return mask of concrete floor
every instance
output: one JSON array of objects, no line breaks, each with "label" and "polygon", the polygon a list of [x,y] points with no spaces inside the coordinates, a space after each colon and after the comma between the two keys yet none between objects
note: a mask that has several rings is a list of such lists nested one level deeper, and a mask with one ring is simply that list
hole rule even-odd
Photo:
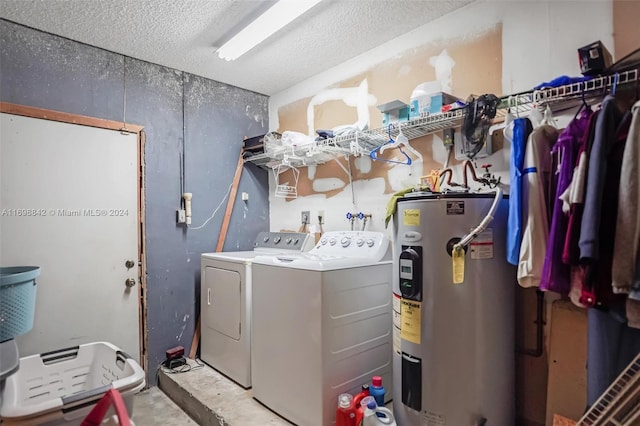
[{"label": "concrete floor", "polygon": [[200,425],[241,426],[291,426],[291,424],[252,398],[251,390],[246,390],[215,370],[205,364],[199,365],[193,360],[187,360],[193,369],[185,373],[169,374],[161,370],[158,376],[160,389],[174,401]]},{"label": "concrete floor", "polygon": [[[162,370],[158,370],[158,387],[150,388],[134,396],[133,420],[136,426],[153,426],[161,424],[165,426],[215,425],[224,426],[292,426],[292,424],[262,405],[253,398],[251,389],[245,389],[207,365],[193,360],[188,360],[191,370],[180,373],[172,373]],[[392,409],[391,401],[386,407]]]},{"label": "concrete floor", "polygon": [[158,425],[171,426],[186,426],[197,425],[197,423],[193,420],[183,411],[165,394],[158,387],[153,387],[134,395],[133,421],[136,426],[154,426]]}]

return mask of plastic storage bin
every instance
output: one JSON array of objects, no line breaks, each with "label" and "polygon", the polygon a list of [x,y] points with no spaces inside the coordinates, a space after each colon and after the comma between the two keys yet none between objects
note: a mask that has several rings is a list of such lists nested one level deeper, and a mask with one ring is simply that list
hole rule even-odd
[{"label": "plastic storage bin", "polygon": [[31,330],[33,326],[36,294],[36,277],[40,275],[40,268],[35,266],[15,266],[13,267],[4,267],[0,268],[0,342],[6,341],[23,334]]},{"label": "plastic storage bin", "polygon": [[138,363],[111,343],[98,342],[21,358],[18,372],[8,377],[5,383],[4,398],[0,412],[4,425],[79,425],[105,393],[112,388],[118,389],[123,398],[129,415],[133,417],[133,395],[143,389],[145,383],[144,372]]}]

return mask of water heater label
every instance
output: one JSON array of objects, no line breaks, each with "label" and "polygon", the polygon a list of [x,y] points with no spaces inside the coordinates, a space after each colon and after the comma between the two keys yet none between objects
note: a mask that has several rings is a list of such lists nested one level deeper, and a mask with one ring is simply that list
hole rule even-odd
[{"label": "water heater label", "polygon": [[393,350],[399,355],[401,355],[401,296],[394,293],[393,294]]},{"label": "water heater label", "polygon": [[420,209],[405,209],[403,212],[403,225],[406,226],[420,226]]},{"label": "water heater label", "polygon": [[480,233],[470,244],[470,255],[471,259],[492,259],[494,256],[493,252],[494,246],[493,232],[492,228],[487,228],[484,232]]},{"label": "water heater label", "polygon": [[401,348],[401,332],[399,328],[395,326],[393,326],[393,348],[394,352],[398,355],[402,355]]},{"label": "water heater label", "polygon": [[421,302],[407,299],[402,299],[401,304],[401,338],[410,342],[417,344],[421,344]]},{"label": "water heater label", "polygon": [[401,321],[400,317],[401,313],[401,297],[398,295],[394,293],[393,296],[393,323],[396,327],[401,328]]},{"label": "water heater label", "polygon": [[446,418],[444,415],[440,414],[427,410],[423,411],[423,417],[422,426],[446,426]]},{"label": "water heater label", "polygon": [[446,204],[446,209],[447,215],[464,215],[465,206],[464,205],[464,201],[447,201]]}]

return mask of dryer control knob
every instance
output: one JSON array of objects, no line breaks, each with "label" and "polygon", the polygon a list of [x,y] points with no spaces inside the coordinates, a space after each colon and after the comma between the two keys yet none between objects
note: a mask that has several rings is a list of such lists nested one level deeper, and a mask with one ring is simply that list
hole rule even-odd
[{"label": "dryer control knob", "polygon": [[269,237],[267,236],[266,235],[263,239],[263,240],[265,243],[269,241]]},{"label": "dryer control knob", "polygon": [[335,238],[331,238],[329,242],[332,246],[336,244],[336,240]]},{"label": "dryer control knob", "polygon": [[320,241],[322,245],[326,245],[327,241],[327,239],[325,238],[321,239]]},{"label": "dryer control knob", "polygon": [[293,244],[296,245],[299,243],[299,239],[297,238],[296,237],[293,241]]},{"label": "dryer control knob", "polygon": [[367,246],[369,247],[373,247],[375,243],[373,239],[369,239],[368,241],[367,239]]},{"label": "dryer control knob", "polygon": [[285,240],[286,244],[291,244],[292,240],[292,238],[288,238]]},{"label": "dryer control knob", "polygon": [[351,242],[351,239],[348,237],[344,237],[343,239],[342,237],[341,243],[342,247],[346,247],[345,248],[349,246]]},{"label": "dryer control knob", "polygon": [[364,244],[364,240],[362,239],[358,239],[356,242],[356,243],[358,247],[362,247]]},{"label": "dryer control knob", "polygon": [[281,238],[279,237],[275,237],[273,241],[274,241],[275,244],[278,244],[281,240]]}]

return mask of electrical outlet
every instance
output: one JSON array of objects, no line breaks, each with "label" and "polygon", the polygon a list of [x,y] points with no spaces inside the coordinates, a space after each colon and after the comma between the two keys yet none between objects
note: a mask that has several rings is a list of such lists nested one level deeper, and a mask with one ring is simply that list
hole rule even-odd
[{"label": "electrical outlet", "polygon": [[181,210],[177,210],[177,223],[181,224],[186,222],[186,211],[183,209],[179,209]]},{"label": "electrical outlet", "polygon": [[301,214],[301,223],[304,224],[309,224],[310,222],[310,211],[302,211]]},{"label": "electrical outlet", "polygon": [[449,147],[454,145],[454,135],[455,131],[454,128],[447,128],[449,129],[444,129],[443,134],[443,143],[445,147]]}]

